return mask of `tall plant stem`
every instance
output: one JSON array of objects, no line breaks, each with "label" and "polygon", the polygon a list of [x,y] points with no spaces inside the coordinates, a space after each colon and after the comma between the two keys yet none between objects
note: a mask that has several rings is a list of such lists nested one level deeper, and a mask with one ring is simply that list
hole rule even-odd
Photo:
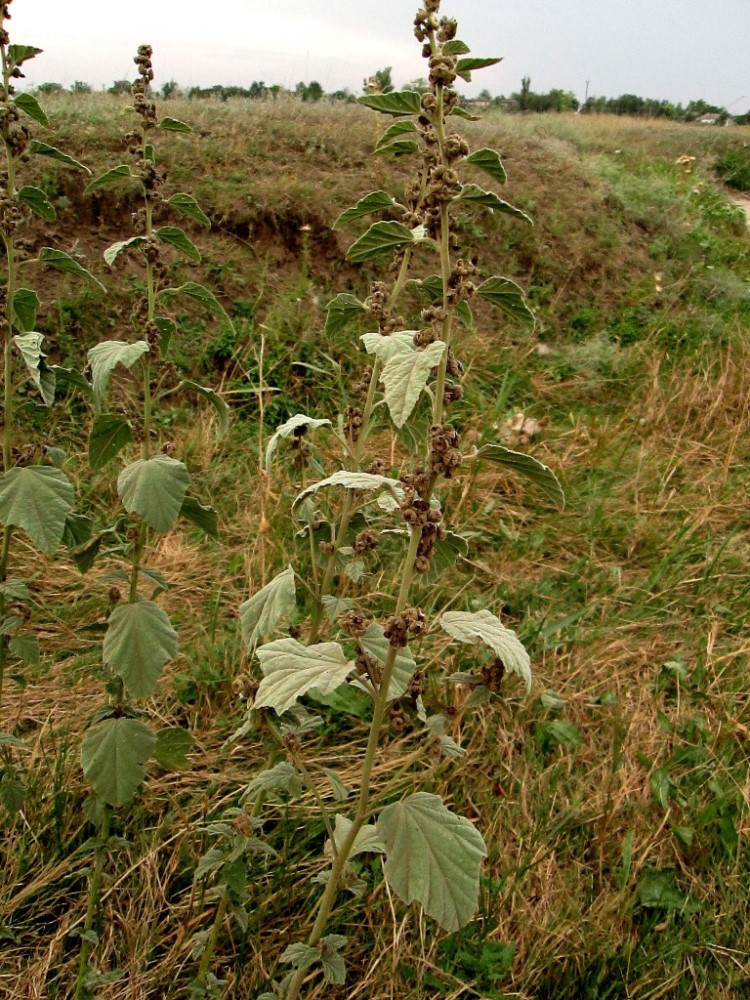
[{"label": "tall plant stem", "polygon": [[87,907],[81,943],[81,948],[79,960],[79,969],[75,996],[76,1000],[83,1000],[87,993],[85,983],[91,944],[89,937],[92,931],[97,909],[99,905],[104,866],[106,861],[107,845],[110,833],[111,807],[106,804],[103,808],[102,823],[100,833],[100,842],[96,851],[96,857],[94,870],[90,880]]},{"label": "tall plant stem", "polygon": [[[5,316],[5,333],[3,347],[4,364],[3,383],[3,433],[2,440],[3,472],[7,473],[13,466],[13,433],[14,411],[13,372],[13,301],[15,296],[17,279],[15,249],[11,233],[2,232],[6,258]],[[0,99],[6,111],[10,102],[10,91],[11,67],[8,57],[6,45],[2,44],[0,48],[0,59],[2,66],[2,91]],[[7,176],[7,195],[12,198],[15,191],[15,161],[12,153],[5,140],[8,120],[6,116],[2,131],[3,147],[5,152]],[[5,582],[7,577],[12,529],[9,524],[3,527],[2,546],[0,553],[0,582]],[[0,706],[2,702],[8,647],[8,637],[4,634],[0,639]],[[0,620],[5,618],[7,601],[4,595],[0,595]],[[0,32],[4,29],[4,17],[0,17]]]},{"label": "tall plant stem", "polygon": [[208,974],[210,965],[216,946],[219,934],[226,915],[229,899],[229,889],[225,885],[223,893],[219,902],[211,929],[201,960],[197,977],[198,981],[201,985],[205,985],[205,981]]},{"label": "tall plant stem", "polygon": [[[335,572],[337,557],[355,510],[355,505],[351,496],[347,493],[341,515],[333,541],[333,549],[328,558],[311,621],[309,643],[314,644],[318,640],[323,611],[323,597],[328,594]],[[372,417],[379,378],[382,371],[382,363],[376,358],[373,364],[365,404],[362,415],[362,424],[358,438],[352,450],[352,465],[354,470],[358,470],[362,464],[366,443],[371,429]],[[403,289],[407,277],[412,251],[406,248],[397,277],[388,299],[387,310],[393,309]]]},{"label": "tall plant stem", "polygon": [[[352,824],[338,850],[325,890],[319,901],[315,921],[306,943],[310,947],[315,947],[323,936],[338,891],[341,878],[358,834],[368,817],[370,802],[371,781],[382,727],[388,704],[388,695],[398,649],[390,645],[385,661],[373,713],[363,765],[357,806]],[[412,529],[408,548],[403,565],[400,588],[395,610],[398,616],[406,607],[413,579],[415,559],[422,531]],[[289,984],[284,1000],[297,1000],[307,970],[297,970]]]}]

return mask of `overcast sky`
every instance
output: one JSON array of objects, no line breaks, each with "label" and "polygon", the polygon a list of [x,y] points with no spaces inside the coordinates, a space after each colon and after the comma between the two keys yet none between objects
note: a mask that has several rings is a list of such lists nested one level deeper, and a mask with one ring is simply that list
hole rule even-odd
[{"label": "overcast sky", "polygon": [[[416,0],[94,0],[13,0],[10,40],[43,48],[45,54],[27,64],[28,86],[54,80],[67,86],[79,79],[97,87],[134,75],[132,56],[137,45],[146,41],[154,46],[155,86],[173,78],[182,85],[248,84],[256,79],[292,87],[299,81],[317,80],[327,92],[348,87],[359,93],[363,77],[390,64],[397,87],[426,73],[419,46],[411,34]],[[474,74],[473,85],[460,88],[470,95],[485,87],[495,95],[519,90],[522,76],[529,75],[535,92],[560,87],[584,97],[587,80],[592,95],[617,96],[624,93],[683,102],[698,97],[742,113],[750,108],[750,0],[550,0],[443,0],[442,13],[459,19],[459,36],[470,45],[474,56],[505,56],[501,65]]]}]

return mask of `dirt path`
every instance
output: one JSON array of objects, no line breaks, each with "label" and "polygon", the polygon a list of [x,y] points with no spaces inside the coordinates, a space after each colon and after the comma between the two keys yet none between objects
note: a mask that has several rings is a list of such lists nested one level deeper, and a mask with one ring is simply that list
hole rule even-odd
[{"label": "dirt path", "polygon": [[737,194],[732,194],[730,197],[733,202],[744,210],[749,227],[750,225],[750,196]]}]

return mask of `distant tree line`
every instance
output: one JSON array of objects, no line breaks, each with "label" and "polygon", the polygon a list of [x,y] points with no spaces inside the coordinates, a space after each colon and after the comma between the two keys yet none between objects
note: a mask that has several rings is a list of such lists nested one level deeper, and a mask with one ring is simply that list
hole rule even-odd
[{"label": "distant tree line", "polygon": [[[663,99],[644,98],[633,94],[625,94],[615,97],[589,96],[582,104],[573,92],[555,88],[545,92],[532,91],[530,77],[524,76],[521,82],[521,88],[508,96],[493,96],[486,88],[471,103],[497,107],[509,113],[558,113],[571,112],[667,119],[677,121],[695,121],[712,114],[720,124],[731,118],[726,109],[701,99],[690,101],[686,106]],[[277,84],[268,85],[263,81],[253,81],[246,87],[235,85],[194,86],[184,91],[173,79],[161,85],[160,94],[163,99],[185,96],[189,99],[210,99],[224,101],[232,99],[275,100],[281,96],[292,97],[311,103],[324,99],[352,104],[357,98],[348,88],[326,93],[318,81],[299,82],[293,90]],[[394,90],[390,67],[384,67],[363,80],[363,93],[388,93]],[[131,80],[114,80],[107,92],[114,95],[130,94]],[[62,93],[65,89],[60,83],[41,83],[35,90],[44,94]],[[69,88],[72,94],[89,94],[93,87],[82,81],[77,81]],[[428,86],[426,80],[419,78],[406,83],[402,89],[424,91]],[[750,124],[750,109],[746,114],[730,116],[739,124]]]}]

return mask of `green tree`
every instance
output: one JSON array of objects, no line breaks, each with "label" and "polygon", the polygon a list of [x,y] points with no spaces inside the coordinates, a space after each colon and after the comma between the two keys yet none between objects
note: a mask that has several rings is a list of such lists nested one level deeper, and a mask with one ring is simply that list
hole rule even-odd
[{"label": "green tree", "polygon": [[363,91],[365,94],[370,93],[377,93],[386,94],[391,92],[395,89],[392,80],[392,67],[386,67],[376,71],[372,76],[363,80]]}]

